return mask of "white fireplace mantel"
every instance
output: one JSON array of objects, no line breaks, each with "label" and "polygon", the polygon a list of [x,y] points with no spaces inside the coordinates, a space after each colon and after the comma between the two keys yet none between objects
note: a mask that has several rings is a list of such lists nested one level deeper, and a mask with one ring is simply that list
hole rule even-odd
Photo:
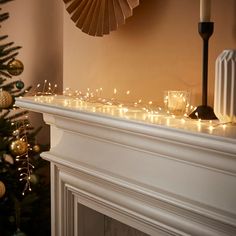
[{"label": "white fireplace mantel", "polygon": [[150,235],[236,235],[236,126],[229,126],[208,131],[204,129],[198,132],[190,127],[195,125],[197,121],[191,121],[179,127],[174,127],[121,117],[70,107],[66,107],[55,102],[51,103],[43,102],[33,98],[17,99],[16,105],[43,114],[45,122],[51,126],[51,151],[42,154],[43,158],[51,162],[52,231],[52,236],[67,236],[78,235],[79,229],[78,220],[79,216],[78,203],[133,227]]}]

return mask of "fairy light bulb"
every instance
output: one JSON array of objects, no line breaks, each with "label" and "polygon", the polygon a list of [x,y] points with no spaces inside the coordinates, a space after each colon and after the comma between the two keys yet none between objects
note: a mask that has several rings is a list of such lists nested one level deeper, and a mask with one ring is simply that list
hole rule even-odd
[{"label": "fairy light bulb", "polygon": [[210,133],[212,133],[214,129],[214,128],[211,124],[208,129],[209,129]]},{"label": "fairy light bulb", "polygon": [[52,94],[54,94],[56,89],[57,89],[58,85],[56,84],[55,83],[53,90],[52,89]]}]

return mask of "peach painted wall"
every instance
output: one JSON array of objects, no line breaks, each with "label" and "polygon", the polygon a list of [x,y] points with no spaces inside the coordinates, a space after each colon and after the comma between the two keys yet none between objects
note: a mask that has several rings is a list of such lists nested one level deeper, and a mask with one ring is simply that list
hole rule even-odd
[{"label": "peach painted wall", "polygon": [[[45,79],[53,83],[57,83],[62,89],[62,78],[63,62],[62,58],[63,54],[63,46],[62,41],[63,37],[62,33],[63,17],[62,1],[54,0],[16,0],[0,6],[4,12],[10,12],[10,18],[6,21],[2,23],[1,35],[5,34],[10,35],[6,42],[14,41],[15,45],[22,46],[22,47],[17,58],[21,60],[24,63],[25,71],[18,77],[24,81],[25,85],[31,85],[35,88],[38,83],[43,83]],[[46,143],[49,141],[48,131],[46,128],[39,134],[39,139]],[[43,124],[41,116],[31,115],[34,126],[36,127]]]},{"label": "peach painted wall", "polygon": [[[127,90],[131,90],[133,98],[137,98],[141,97],[146,101],[151,100],[156,101],[162,106],[163,90],[190,90],[192,94],[192,104],[198,104],[201,99],[201,62],[202,42],[197,30],[197,26],[199,19],[199,0],[144,0],[140,2],[140,6],[134,10],[134,16],[129,19],[125,25],[109,35],[102,38],[95,38],[82,33],[74,24],[70,19],[68,14],[64,9],[64,75],[63,79],[64,83],[64,87],[70,87],[84,90],[88,87],[94,89],[100,87],[104,88],[104,95],[111,93],[114,87],[121,91],[120,96]],[[209,80],[209,92],[210,102],[212,105],[213,100],[214,86],[214,73],[215,59],[223,49],[236,48],[236,0],[212,0],[212,19],[215,23],[215,31],[213,36],[210,41]]]}]

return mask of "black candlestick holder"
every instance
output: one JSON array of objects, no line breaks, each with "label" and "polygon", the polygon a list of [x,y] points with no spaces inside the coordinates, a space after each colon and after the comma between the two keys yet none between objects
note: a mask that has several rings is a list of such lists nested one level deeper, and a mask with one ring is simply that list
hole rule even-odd
[{"label": "black candlestick holder", "polygon": [[189,116],[190,118],[195,119],[212,120],[217,118],[215,115],[212,107],[208,106],[207,97],[208,99],[208,57],[209,39],[213,33],[214,29],[214,23],[212,22],[200,22],[198,25],[198,31],[203,40],[203,54],[202,75],[202,105],[198,106]]}]

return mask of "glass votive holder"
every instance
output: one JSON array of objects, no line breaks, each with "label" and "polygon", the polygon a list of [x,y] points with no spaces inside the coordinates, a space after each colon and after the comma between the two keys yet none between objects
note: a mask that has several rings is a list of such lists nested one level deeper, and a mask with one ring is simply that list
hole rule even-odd
[{"label": "glass votive holder", "polygon": [[164,96],[164,102],[165,108],[168,113],[172,115],[182,116],[188,113],[189,106],[190,102],[190,92],[186,91],[178,91],[168,90],[170,91],[165,91]]}]

